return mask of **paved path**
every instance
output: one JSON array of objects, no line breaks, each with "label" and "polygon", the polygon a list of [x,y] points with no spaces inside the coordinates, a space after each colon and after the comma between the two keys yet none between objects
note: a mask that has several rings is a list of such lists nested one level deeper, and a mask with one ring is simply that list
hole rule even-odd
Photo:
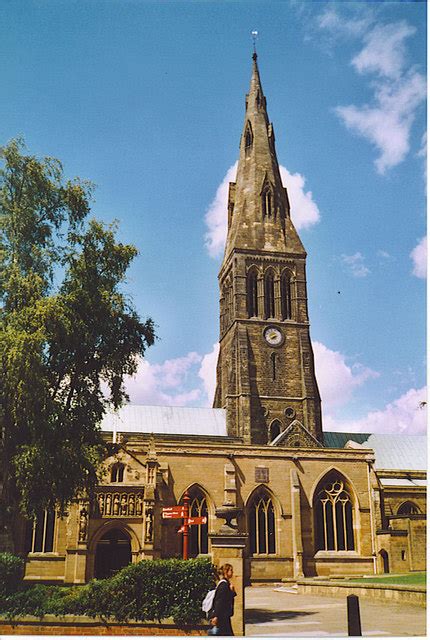
[{"label": "paved path", "polygon": [[[279,585],[248,586],[245,593],[246,609],[246,636],[269,636],[322,638],[331,636],[336,637],[347,637],[346,597],[324,597],[312,595],[299,595],[295,586]],[[426,636],[426,612],[424,607],[405,604],[399,604],[367,598],[360,598],[362,636],[384,637],[391,636]]]}]

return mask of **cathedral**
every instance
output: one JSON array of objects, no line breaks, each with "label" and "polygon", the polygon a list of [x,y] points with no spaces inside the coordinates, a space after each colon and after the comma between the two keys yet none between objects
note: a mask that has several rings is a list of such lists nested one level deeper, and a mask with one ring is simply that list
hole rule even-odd
[{"label": "cathedral", "polygon": [[189,499],[190,515],[203,520],[189,529],[189,555],[211,554],[213,538],[226,523],[243,538],[245,571],[248,581],[266,581],[315,576],[344,576],[421,570],[425,569],[426,481],[425,437],[415,436],[324,432],[322,422],[321,403],[315,371],[307,303],[306,252],[289,214],[294,205],[281,181],[272,126],[254,52],[236,180],[230,183],[227,208],[228,232],[224,256],[219,275],[220,301],[220,348],[217,369],[217,383],[213,409],[128,405],[104,418],[101,428],[110,453],[104,463],[104,476],[92,501],[79,496],[64,517],[47,511],[27,527],[22,543],[26,556],[26,580],[80,585],[94,577],[105,578],[126,564],[144,559],[182,557],[181,520],[163,518],[163,508],[178,506]]}]

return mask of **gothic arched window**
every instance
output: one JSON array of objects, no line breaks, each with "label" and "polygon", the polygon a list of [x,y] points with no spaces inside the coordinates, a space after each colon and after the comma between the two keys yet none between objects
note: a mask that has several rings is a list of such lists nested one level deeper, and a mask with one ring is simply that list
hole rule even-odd
[{"label": "gothic arched window", "polygon": [[350,495],[346,488],[343,479],[337,476],[332,476],[324,481],[321,488],[317,491],[315,501],[317,544],[317,550],[332,550],[336,551],[349,550],[354,550],[353,513],[353,508]]},{"label": "gothic arched window", "polygon": [[282,275],[281,280],[281,312],[283,321],[292,318],[291,288],[291,274],[289,271],[285,271]]},{"label": "gothic arched window", "polygon": [[117,463],[112,466],[111,471],[111,482],[114,483],[122,483],[124,478],[124,468],[125,468],[124,464],[118,463]]},{"label": "gothic arched window", "polygon": [[26,536],[26,549],[27,553],[47,553],[53,551],[54,544],[55,512],[52,510],[46,510],[37,514],[36,518],[34,520],[27,523]]},{"label": "gothic arched window", "polygon": [[248,317],[258,317],[258,287],[257,273],[255,269],[251,269],[248,273],[247,278],[247,303]]},{"label": "gothic arched window", "polygon": [[253,141],[253,134],[251,125],[249,121],[248,120],[245,132],[245,149],[249,149],[252,145]]},{"label": "gothic arched window", "polygon": [[[189,526],[189,553],[190,557],[195,557],[200,554],[208,554],[208,523],[206,520],[206,524],[196,525]],[[190,491],[190,496],[189,511],[190,517],[208,517],[208,513],[206,496],[204,494],[198,487]]]},{"label": "gothic arched window", "polygon": [[410,501],[406,501],[398,508],[397,515],[417,515],[421,512],[420,511],[417,505],[414,503]]},{"label": "gothic arched window", "polygon": [[274,275],[272,271],[268,271],[265,276],[264,283],[265,305],[265,314],[266,318],[273,318],[275,315],[275,307],[274,284]]},{"label": "gothic arched window", "polygon": [[275,381],[277,376],[277,357],[275,353],[271,353],[270,357],[271,363],[272,381]]},{"label": "gothic arched window", "polygon": [[271,423],[270,428],[270,442],[271,442],[280,434],[281,430],[281,424],[279,420],[275,420]]},{"label": "gothic arched window", "polygon": [[250,503],[248,509],[248,522],[251,554],[255,555],[264,554],[276,554],[275,515],[273,503],[271,497],[264,491],[259,491],[253,498]]}]

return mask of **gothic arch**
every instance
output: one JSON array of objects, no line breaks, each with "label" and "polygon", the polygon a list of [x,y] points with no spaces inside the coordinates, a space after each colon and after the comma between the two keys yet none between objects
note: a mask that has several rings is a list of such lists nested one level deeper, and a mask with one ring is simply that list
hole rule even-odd
[{"label": "gothic arch", "polygon": [[119,461],[115,461],[110,467],[110,483],[123,483],[124,479],[124,474],[126,466],[123,462]]},{"label": "gothic arch", "polygon": [[215,504],[210,495],[208,491],[199,483],[196,482],[191,484],[183,490],[180,496],[178,504],[182,504],[185,493],[188,492],[189,496],[196,492],[201,492],[205,497],[207,501],[208,507],[208,511],[211,516],[215,516]]},{"label": "gothic arch", "polygon": [[101,538],[113,529],[118,529],[124,531],[130,538],[132,554],[140,552],[140,542],[134,530],[126,523],[118,519],[115,520],[110,520],[102,524],[94,533],[89,543],[88,548],[90,553],[95,553],[96,547]]},{"label": "gothic arch", "polygon": [[252,126],[249,120],[248,120],[246,125],[245,132],[245,139],[244,137],[245,143],[245,150],[249,149],[252,146],[254,137],[253,135]]},{"label": "gothic arch", "polygon": [[190,498],[189,509],[189,516],[193,517],[207,517],[207,522],[203,524],[191,526],[189,532],[189,551],[190,557],[194,557],[200,554],[207,554],[209,550],[209,540],[208,536],[209,528],[209,520],[213,521],[214,511],[213,503],[210,499],[207,491],[199,483],[192,483],[183,493],[178,503],[183,504],[184,495],[187,491]]},{"label": "gothic arch", "polygon": [[310,494],[310,499],[311,505],[315,498],[316,492],[320,485],[326,477],[336,474],[342,478],[345,482],[354,500],[354,504],[357,509],[361,509],[361,505],[356,492],[354,488],[353,484],[347,474],[346,474],[334,465],[321,473],[314,482],[311,489]]},{"label": "gothic arch", "polygon": [[294,275],[290,268],[284,268],[281,274],[280,281],[281,307],[281,314],[282,320],[288,320],[293,319],[294,315],[292,303],[293,297]]},{"label": "gothic arch", "polygon": [[253,489],[249,493],[247,497],[244,501],[245,508],[247,508],[254,496],[260,491],[264,491],[269,494],[273,502],[277,518],[283,516],[283,512],[280,501],[274,492],[264,483],[260,483]]},{"label": "gothic arch", "polygon": [[[140,546],[139,540],[133,529],[123,522],[119,520],[111,520],[104,523],[96,530],[89,543],[88,548],[89,553],[86,569],[86,580],[93,578],[100,573],[100,558],[97,558],[98,545],[103,538],[107,537],[116,530],[124,534],[124,539],[128,539],[129,543],[129,551],[126,550],[125,557],[121,559],[117,552],[110,554],[111,559],[118,564],[114,567],[116,571],[130,562],[137,562],[139,558]],[[104,562],[109,558],[109,552],[107,558],[105,554]]]},{"label": "gothic arch", "polygon": [[282,429],[282,424],[280,420],[276,419],[275,419],[270,423],[268,433],[269,438],[269,442],[271,442],[281,433]]},{"label": "gothic arch", "polygon": [[263,219],[268,218],[275,217],[275,212],[274,191],[273,187],[271,183],[266,176],[264,180],[261,192],[261,196],[262,214]]},{"label": "gothic arch", "polygon": [[356,551],[359,543],[358,535],[359,513],[357,506],[357,498],[351,484],[345,477],[343,473],[332,469],[322,475],[313,492],[312,503],[314,515],[315,551],[333,551],[337,552]]},{"label": "gothic arch", "polygon": [[280,507],[272,492],[266,485],[261,484],[253,490],[246,501],[246,514],[247,528],[249,535],[250,554],[254,556],[278,555],[279,551],[279,543],[277,522],[280,516]]},{"label": "gothic arch", "polygon": [[400,505],[397,510],[397,515],[416,515],[421,514],[421,510],[420,509],[416,503],[410,500],[406,500],[401,504]]},{"label": "gothic arch", "polygon": [[247,307],[248,317],[250,318],[259,316],[258,282],[258,268],[254,265],[248,269],[246,279]]},{"label": "gothic arch", "polygon": [[275,317],[275,271],[273,267],[269,267],[265,270],[264,277],[264,314],[266,319]]}]

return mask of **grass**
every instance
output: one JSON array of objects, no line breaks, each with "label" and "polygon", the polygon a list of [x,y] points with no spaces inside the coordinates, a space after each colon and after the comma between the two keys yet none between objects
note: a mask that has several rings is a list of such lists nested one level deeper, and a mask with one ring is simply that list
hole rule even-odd
[{"label": "grass", "polygon": [[378,583],[396,585],[407,585],[424,586],[426,583],[426,572],[411,572],[413,573],[401,574],[386,574],[378,576],[374,576],[348,579],[348,581],[355,582]]}]

